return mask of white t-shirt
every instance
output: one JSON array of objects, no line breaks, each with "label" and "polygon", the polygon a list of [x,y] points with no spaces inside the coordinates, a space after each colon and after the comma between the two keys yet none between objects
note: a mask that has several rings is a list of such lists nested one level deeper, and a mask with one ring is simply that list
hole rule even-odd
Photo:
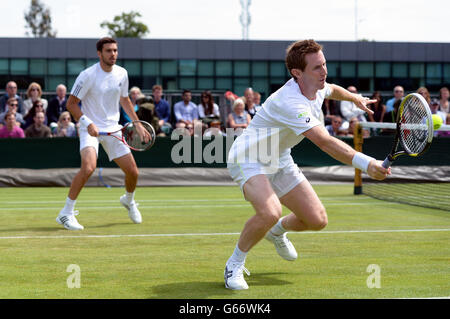
[{"label": "white t-shirt", "polygon": [[121,127],[118,123],[120,117],[119,108],[120,97],[127,97],[129,84],[127,71],[120,66],[114,65],[111,72],[105,72],[101,67],[99,62],[81,72],[77,78],[72,89],[71,94],[82,101],[82,112],[102,131],[113,131],[117,130]]},{"label": "white t-shirt", "polygon": [[[317,91],[315,100],[308,100],[301,92],[299,85],[291,78],[285,85],[271,95],[263,104],[261,109],[257,112],[247,128],[234,142],[230,150],[228,158],[229,163],[255,162],[255,153],[258,153],[256,161],[263,164],[268,162],[260,158],[260,154],[264,156],[274,156],[278,155],[279,160],[278,167],[282,168],[291,161],[290,152],[292,147],[298,144],[304,137],[302,133],[318,125],[324,125],[322,106],[323,100],[331,94],[331,89],[326,82],[324,89]],[[275,153],[266,150],[264,144]],[[260,153],[260,147],[263,147],[263,153]],[[273,144],[273,148],[269,147]]]},{"label": "white t-shirt", "polygon": [[[219,107],[215,102],[213,105],[213,110],[212,114],[208,115],[210,117],[217,116],[215,117],[220,117],[220,114]],[[200,118],[204,118],[208,116],[205,115],[205,109],[202,104],[198,104],[197,106]]]}]

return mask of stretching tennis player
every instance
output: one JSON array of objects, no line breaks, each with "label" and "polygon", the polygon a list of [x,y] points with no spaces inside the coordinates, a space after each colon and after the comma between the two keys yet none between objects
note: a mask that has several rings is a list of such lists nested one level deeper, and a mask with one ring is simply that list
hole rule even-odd
[{"label": "stretching tennis player", "polygon": [[[81,168],[72,181],[66,203],[55,220],[69,230],[81,230],[85,228],[77,222],[74,207],[78,196],[85,184],[96,168],[99,144],[101,144],[108,156],[110,161],[114,161],[125,173],[125,185],[126,193],[120,197],[120,202],[128,211],[129,216],[134,223],[142,223],[142,218],[134,198],[139,172],[135,161],[130,149],[117,139],[111,136],[99,136],[99,131],[116,131],[122,127],[118,124],[120,115],[119,110],[119,102],[132,121],[138,119],[128,95],[128,75],[125,69],[115,64],[118,56],[118,46],[116,40],[107,37],[100,39],[97,43],[97,51],[99,62],[80,73],[75,82],[67,103],[67,108],[75,119],[80,123],[79,137],[80,141]],[[143,129],[138,133],[143,136],[148,133]],[[78,105],[82,101],[82,108]]]},{"label": "stretching tennis player", "polygon": [[[324,98],[352,101],[364,111],[372,113],[366,106],[376,101],[352,93],[337,85],[326,83],[327,73],[326,61],[321,46],[312,39],[293,43],[287,50],[286,65],[292,77],[286,84],[268,98],[252,120],[247,129],[235,141],[230,150],[228,160],[228,169],[234,181],[239,184],[246,200],[250,201],[256,213],[246,222],[234,251],[226,264],[224,275],[226,289],[249,289],[242,272],[249,273],[244,266],[246,257],[251,248],[264,238],[273,243],[279,255],[286,260],[292,261],[297,258],[297,251],[286,236],[286,231],[322,230],[327,224],[327,215],[324,207],[311,185],[294,162],[290,153],[291,149],[305,137],[331,156],[343,163],[351,165],[367,173],[372,179],[383,180],[391,171],[382,167],[382,162],[356,151],[345,143],[329,135],[323,124],[323,115],[321,108]],[[261,141],[270,141],[272,146],[269,153],[269,158],[260,159],[258,151],[253,149]],[[292,212],[281,219],[282,205]]]}]

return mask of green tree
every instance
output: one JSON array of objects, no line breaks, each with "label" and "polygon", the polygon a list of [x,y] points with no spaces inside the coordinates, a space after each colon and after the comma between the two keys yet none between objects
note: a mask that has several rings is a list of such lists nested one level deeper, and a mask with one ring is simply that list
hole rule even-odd
[{"label": "green tree", "polygon": [[56,37],[56,31],[52,29],[51,23],[52,21],[50,11],[51,10],[38,0],[31,0],[29,11],[24,13],[24,17],[26,22],[26,28],[27,30],[25,34],[28,36],[31,35],[35,37],[49,37],[53,38]]},{"label": "green tree", "polygon": [[140,38],[146,35],[149,31],[148,27],[144,23],[136,21],[136,18],[141,17],[141,14],[138,12],[132,11],[128,13],[124,12],[120,15],[115,16],[112,22],[104,21],[99,25],[103,28],[107,28],[109,35],[115,38]]}]

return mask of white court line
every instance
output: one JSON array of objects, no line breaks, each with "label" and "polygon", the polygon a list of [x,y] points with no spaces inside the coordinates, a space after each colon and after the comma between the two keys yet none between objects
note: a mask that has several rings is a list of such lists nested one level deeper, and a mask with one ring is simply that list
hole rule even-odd
[{"label": "white court line", "polygon": [[[208,236],[225,236],[238,235],[241,233],[234,232],[230,233],[198,233],[164,234],[127,234],[105,235],[87,235],[49,236],[6,236],[0,237],[0,241],[2,239],[55,239],[78,238],[113,238],[136,237],[165,237]],[[298,234],[302,235],[315,234],[341,234],[364,233],[387,233],[410,232],[443,232],[450,231],[450,228],[445,228],[443,229],[424,229],[382,230],[354,230],[332,231],[319,231],[315,232],[311,231],[297,232],[288,233],[290,234]]]}]

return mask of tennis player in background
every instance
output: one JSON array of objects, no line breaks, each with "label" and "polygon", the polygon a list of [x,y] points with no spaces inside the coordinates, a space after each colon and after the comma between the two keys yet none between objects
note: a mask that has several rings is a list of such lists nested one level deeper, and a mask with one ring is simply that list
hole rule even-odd
[{"label": "tennis player in background", "polygon": [[[361,109],[369,113],[374,113],[366,106],[377,101],[352,93],[341,87],[326,82],[327,74],[326,60],[321,45],[312,40],[294,42],[287,50],[286,65],[292,77],[286,84],[268,98],[252,120],[247,129],[234,142],[228,155],[228,169],[232,178],[240,187],[246,200],[250,201],[256,213],[246,222],[234,251],[226,264],[224,275],[226,289],[249,289],[242,272],[250,273],[244,268],[247,253],[264,237],[274,244],[279,255],[286,260],[292,261],[297,258],[297,251],[286,235],[287,231],[321,230],[328,224],[326,210],[309,182],[294,162],[290,152],[305,136],[322,150],[341,162],[362,170],[372,178],[378,180],[385,179],[391,170],[382,167],[382,162],[356,151],[344,142],[329,135],[323,124],[322,102],[325,98],[352,101]],[[278,140],[271,150],[271,156],[276,153],[277,157],[270,160],[252,157],[248,154],[256,154],[250,148],[255,147],[254,139],[258,141]],[[292,212],[281,219],[282,205]]]},{"label": "tennis player in background", "polygon": [[[128,95],[129,84],[127,71],[122,67],[115,65],[118,54],[118,46],[115,39],[106,37],[99,40],[96,45],[99,62],[81,72],[75,82],[67,102],[67,108],[80,125],[79,135],[80,141],[81,168],[72,181],[66,203],[55,220],[69,230],[81,230],[85,228],[77,222],[74,209],[77,198],[85,184],[96,168],[99,144],[103,147],[110,160],[115,162],[125,173],[125,185],[126,193],[119,198],[120,202],[128,211],[129,216],[134,223],[142,223],[142,218],[134,198],[139,172],[133,156],[129,148],[117,139],[111,136],[99,136],[99,131],[112,132],[122,128],[118,123],[120,115],[119,110],[119,103],[132,121],[138,119]],[[143,136],[148,135],[145,129],[137,126],[139,135]]]}]

